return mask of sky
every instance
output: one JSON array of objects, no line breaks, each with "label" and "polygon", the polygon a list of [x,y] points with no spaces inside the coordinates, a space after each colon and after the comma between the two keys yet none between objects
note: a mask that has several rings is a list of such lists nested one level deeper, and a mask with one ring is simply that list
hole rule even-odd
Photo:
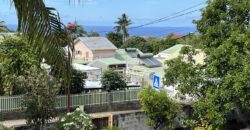
[{"label": "sky", "polygon": [[[196,5],[202,3],[202,5],[192,9],[186,11],[186,12],[202,8],[206,6],[206,0],[80,0],[81,2],[79,4],[78,0],[70,0],[71,2],[70,4],[68,0],[45,0],[46,5],[57,9],[63,22],[65,23],[76,21],[82,25],[87,26],[114,26],[114,22],[120,17],[122,13],[126,13],[133,22],[132,26],[136,26],[144,24],[155,20],[160,18],[169,16],[175,13],[191,7]],[[201,14],[200,10],[196,12],[176,18],[166,21],[155,24],[152,24],[148,26],[169,27],[192,27],[196,26],[191,22],[195,19],[199,19]],[[0,21],[3,20],[8,24],[17,24],[17,20],[14,7],[11,5],[10,0],[0,0]]]}]

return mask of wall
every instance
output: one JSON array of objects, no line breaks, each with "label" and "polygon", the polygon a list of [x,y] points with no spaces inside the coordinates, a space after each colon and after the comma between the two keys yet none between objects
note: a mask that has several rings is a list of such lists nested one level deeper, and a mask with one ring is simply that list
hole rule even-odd
[{"label": "wall", "polygon": [[[109,104],[95,105],[88,105],[84,106],[84,111],[85,109],[86,113],[96,113],[103,112],[118,111],[133,110],[137,110],[141,107],[138,101],[129,101],[131,102],[114,103]],[[24,119],[24,113],[23,111],[19,111],[17,112],[1,112],[0,115],[0,121],[8,120],[23,119]],[[59,115],[63,113],[66,113],[66,109],[58,109],[56,113]],[[72,110],[70,111],[72,111],[76,108],[72,108]]]},{"label": "wall", "polygon": [[[85,46],[81,41],[78,41],[75,45],[75,57],[73,58],[78,59],[80,59],[88,61],[92,61],[93,59],[93,55],[92,51]],[[81,53],[82,54],[77,54],[77,51],[80,51]],[[86,53],[88,53],[88,57],[87,59]]]},{"label": "wall", "polygon": [[116,50],[96,50],[94,51],[93,52],[93,58],[95,59],[106,58],[110,58],[114,57],[115,53]]},{"label": "wall", "polygon": [[113,121],[115,126],[117,126],[123,130],[153,130],[153,129],[145,124],[145,119],[146,121],[147,117],[144,113],[140,112],[134,112],[136,113],[131,113],[115,115],[113,117]]}]

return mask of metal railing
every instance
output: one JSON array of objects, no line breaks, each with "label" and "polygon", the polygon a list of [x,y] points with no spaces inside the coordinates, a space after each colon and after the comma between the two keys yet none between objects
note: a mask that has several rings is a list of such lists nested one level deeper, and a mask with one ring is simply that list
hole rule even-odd
[{"label": "metal railing", "polygon": [[[94,93],[72,94],[70,98],[71,107],[74,107],[82,105],[90,105],[107,104],[108,102],[115,103],[130,101],[134,101],[139,100],[138,97],[138,91],[139,93],[140,89],[131,89],[133,90],[115,91],[110,93],[106,92]],[[21,95],[19,96],[0,96],[0,112],[5,112],[18,111],[22,110],[22,104],[23,96]],[[57,96],[55,100],[56,104],[56,108],[66,108],[67,106],[67,95],[60,95],[62,96]],[[113,98],[109,98],[109,94],[111,97]]]}]

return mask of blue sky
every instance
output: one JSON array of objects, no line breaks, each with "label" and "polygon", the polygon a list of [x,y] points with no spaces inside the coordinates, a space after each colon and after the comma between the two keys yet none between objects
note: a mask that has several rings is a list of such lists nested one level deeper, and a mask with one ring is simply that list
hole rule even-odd
[{"label": "blue sky", "polygon": [[[194,9],[198,9],[204,7],[206,0],[81,0],[81,3],[79,5],[78,0],[70,0],[74,1],[69,4],[69,0],[46,0],[46,4],[57,9],[63,22],[67,23],[76,19],[80,24],[87,26],[113,26],[118,17],[123,13],[126,13],[133,22],[133,26],[141,25],[159,18],[165,17],[182,10],[198,4],[204,2],[204,4],[199,6]],[[200,19],[200,13],[198,10],[197,12],[177,18],[167,21],[156,24],[150,25],[151,26],[179,27],[191,27],[195,25],[191,23],[193,19]],[[4,20],[8,24],[17,24],[17,21],[14,8],[9,2],[9,0],[1,0],[0,7],[0,20]],[[189,10],[189,11],[193,10],[193,9]]]}]

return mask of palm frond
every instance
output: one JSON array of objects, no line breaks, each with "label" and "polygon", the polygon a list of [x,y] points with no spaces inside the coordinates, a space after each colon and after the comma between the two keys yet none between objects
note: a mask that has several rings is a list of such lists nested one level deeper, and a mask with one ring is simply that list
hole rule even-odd
[{"label": "palm frond", "polygon": [[[56,67],[62,76],[68,81],[70,80],[71,70],[70,68],[71,64],[71,53],[69,53],[73,51],[73,44],[71,39],[67,32],[66,27],[61,23],[59,15],[55,9],[46,6],[43,0],[13,0],[16,9],[18,20],[18,30],[22,32],[24,36],[26,36],[31,44],[39,51],[40,56],[46,60],[46,62]],[[68,47],[68,54],[66,50],[65,52],[65,47]]]}]

